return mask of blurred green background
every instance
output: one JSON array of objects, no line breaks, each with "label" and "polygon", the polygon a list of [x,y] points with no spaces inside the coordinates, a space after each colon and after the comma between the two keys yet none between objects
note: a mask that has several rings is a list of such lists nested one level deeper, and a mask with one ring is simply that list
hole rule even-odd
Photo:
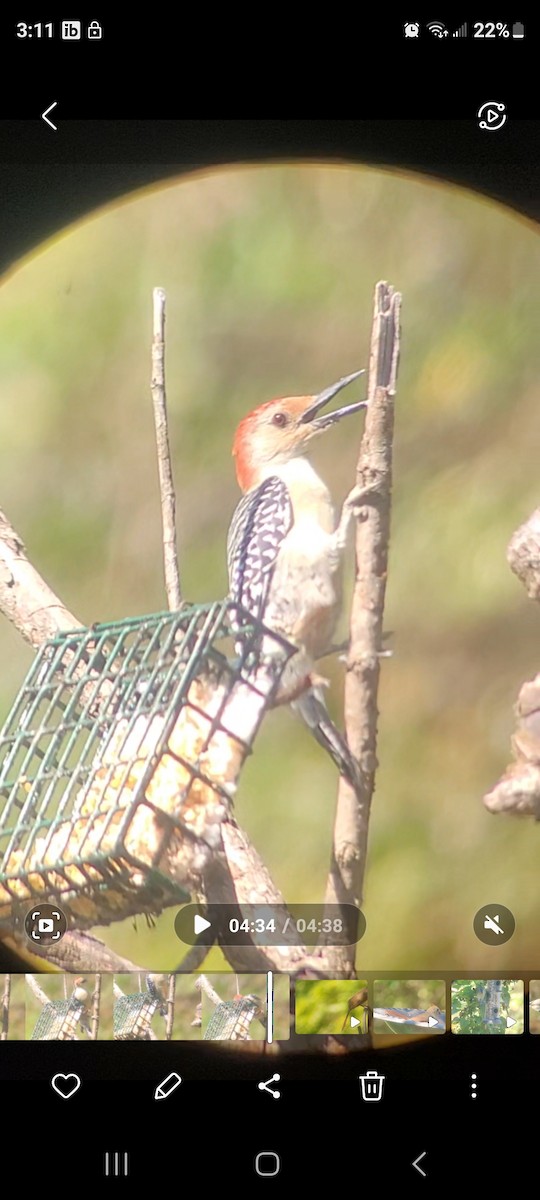
[{"label": "blurred green background", "polygon": [[446,1005],[446,986],[444,980],[408,979],[396,980],[375,980],[373,987],[373,1007],[386,1008],[395,1008],[426,1009],[431,1005],[437,1005],[443,1012]]},{"label": "blurred green background", "polygon": [[[182,583],[186,598],[201,602],[226,594],[225,533],[238,496],[230,448],[236,422],[249,408],[273,396],[317,391],[367,362],[374,283],[385,278],[403,293],[403,341],[396,420],[394,507],[385,628],[392,631],[393,658],[382,663],[378,784],[372,814],[364,909],[369,926],[359,949],[358,971],[525,968],[537,961],[539,832],[532,823],[488,814],[481,799],[508,761],[513,703],[522,680],[537,671],[540,615],[506,566],[505,548],[512,531],[538,503],[540,424],[537,300],[540,248],[535,230],[509,210],[449,186],[362,168],[294,165],[220,170],[133,195],[37,249],[6,278],[0,293],[0,462],[3,504],[38,569],[82,621],[91,622],[163,609],[160,516],[149,383],[153,285],[167,292],[167,385],[177,491]],[[292,903],[323,899],[336,794],[336,769],[291,713],[270,713],[240,782],[236,810],[285,895]],[[142,919],[102,931],[109,944],[148,968],[171,969],[182,957],[170,910],[150,929]],[[353,482],[362,416],[322,438],[313,455],[339,503]],[[6,715],[32,654],[4,619],[0,619],[0,716]],[[473,914],[488,901],[506,904],[517,917],[516,935],[503,947],[484,947],[472,933]],[[341,724],[342,667],[327,660],[332,711]]]},{"label": "blurred green background", "polygon": [[[364,1009],[361,1005],[349,1010],[348,1005],[351,998],[358,995],[360,989],[366,986],[366,980],[296,980],[294,985],[295,995],[295,1031],[300,1034],[342,1034],[355,1036],[364,1032]],[[351,1013],[360,1023],[356,1029],[350,1022]]]}]

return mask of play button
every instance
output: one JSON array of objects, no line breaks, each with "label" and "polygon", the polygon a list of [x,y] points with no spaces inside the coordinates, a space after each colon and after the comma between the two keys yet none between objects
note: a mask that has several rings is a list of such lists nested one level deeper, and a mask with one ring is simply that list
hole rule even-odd
[{"label": "play button", "polygon": [[191,946],[199,944],[212,945],[217,937],[217,922],[213,919],[211,923],[201,911],[202,905],[188,904],[178,910],[175,918],[174,925],[176,936],[184,943]]}]

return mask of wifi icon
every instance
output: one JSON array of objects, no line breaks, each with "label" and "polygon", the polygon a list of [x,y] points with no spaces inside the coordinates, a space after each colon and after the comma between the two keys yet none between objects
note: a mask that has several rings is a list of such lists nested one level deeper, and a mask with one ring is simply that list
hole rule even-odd
[{"label": "wifi icon", "polygon": [[435,36],[439,38],[443,38],[448,36],[448,31],[446,27],[440,22],[432,22],[427,24],[427,29]]}]

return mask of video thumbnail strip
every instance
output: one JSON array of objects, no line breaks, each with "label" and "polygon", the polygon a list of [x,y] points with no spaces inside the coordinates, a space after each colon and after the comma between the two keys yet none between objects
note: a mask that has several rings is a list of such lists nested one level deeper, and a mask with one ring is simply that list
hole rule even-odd
[{"label": "video thumbnail strip", "polygon": [[118,975],[0,974],[0,1040],[180,1041],[287,1042],[293,1029],[295,1036],[350,1039],[352,1049],[359,1036],[369,1035],[377,1047],[392,1040],[449,1033],[459,1035],[540,1034],[540,979],[450,978],[382,978],[294,980],[273,973],[254,975],[132,972]]},{"label": "video thumbnail strip", "polygon": [[118,975],[95,974],[83,976],[60,974],[0,975],[0,1040],[51,1040],[184,1041],[201,1040],[269,1043],[274,1040],[287,1041],[290,1034],[290,992],[288,976],[214,974],[186,975],[175,973],[132,972]]}]

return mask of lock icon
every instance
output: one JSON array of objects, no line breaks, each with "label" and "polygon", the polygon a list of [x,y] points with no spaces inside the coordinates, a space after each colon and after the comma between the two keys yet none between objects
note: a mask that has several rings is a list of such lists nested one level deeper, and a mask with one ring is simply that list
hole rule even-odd
[{"label": "lock icon", "polygon": [[93,21],[88,25],[87,32],[87,37],[90,39],[102,39],[102,28],[97,21]]}]

